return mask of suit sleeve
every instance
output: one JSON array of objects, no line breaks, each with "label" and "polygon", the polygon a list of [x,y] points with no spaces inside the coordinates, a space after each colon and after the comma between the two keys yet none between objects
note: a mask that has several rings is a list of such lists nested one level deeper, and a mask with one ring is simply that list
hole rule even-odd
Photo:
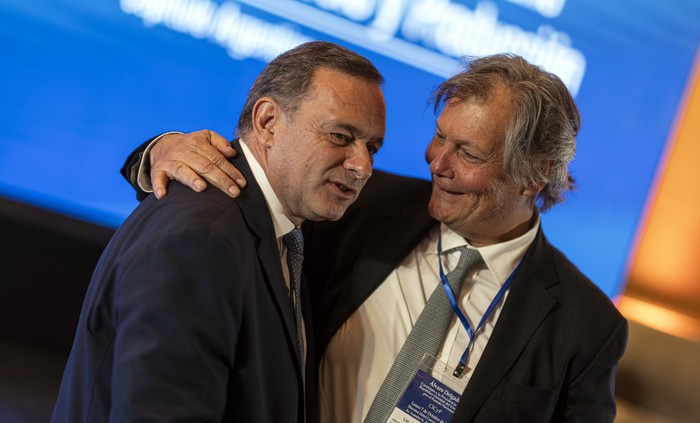
[{"label": "suit sleeve", "polygon": [[627,321],[621,318],[619,322],[614,328],[590,364],[578,375],[573,380],[563,393],[552,422],[580,423],[587,422],[614,423],[616,411],[614,386],[617,365],[623,354],[627,343],[628,329]]},{"label": "suit sleeve", "polygon": [[240,320],[243,295],[228,295],[230,289],[242,290],[235,280],[237,253],[220,237],[199,229],[189,229],[156,243],[127,264],[115,277],[114,304],[116,327],[110,421],[220,421],[225,410],[229,369],[232,365]]},{"label": "suit sleeve", "polygon": [[144,152],[150,143],[158,137],[153,137],[139,146],[133,151],[129,155],[126,159],[120,170],[121,174],[136,192],[137,199],[141,201],[149,194],[142,190],[138,184],[138,173]]}]

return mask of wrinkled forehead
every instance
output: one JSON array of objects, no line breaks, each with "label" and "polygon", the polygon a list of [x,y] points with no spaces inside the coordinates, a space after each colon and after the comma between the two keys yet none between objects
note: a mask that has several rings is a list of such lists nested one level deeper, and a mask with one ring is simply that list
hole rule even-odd
[{"label": "wrinkled forehead", "polygon": [[307,103],[323,103],[327,106],[338,108],[357,108],[357,112],[380,117],[384,120],[386,113],[384,96],[381,86],[376,82],[364,77],[351,75],[330,69],[321,69],[314,77],[308,93],[301,101]]},{"label": "wrinkled forehead", "polygon": [[350,130],[355,137],[378,139],[383,139],[385,130],[386,108],[383,94],[379,84],[369,79],[329,70],[325,72],[319,72],[308,94],[300,103],[293,120],[300,116],[314,118],[315,124],[325,128],[326,126],[340,127]]},{"label": "wrinkled forehead", "polygon": [[308,97],[314,97],[329,92],[338,91],[351,92],[354,90],[358,90],[365,94],[369,92],[373,95],[375,100],[380,98],[383,104],[384,99],[381,85],[377,82],[369,78],[363,76],[353,75],[342,71],[324,67],[320,67],[315,70],[309,82],[304,98],[299,100],[304,100]]}]

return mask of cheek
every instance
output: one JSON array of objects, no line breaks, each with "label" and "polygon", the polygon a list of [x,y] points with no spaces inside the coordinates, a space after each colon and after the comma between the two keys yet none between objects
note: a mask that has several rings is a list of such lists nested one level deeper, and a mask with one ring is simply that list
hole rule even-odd
[{"label": "cheek", "polygon": [[476,194],[486,190],[490,186],[489,181],[490,179],[488,173],[482,169],[474,168],[462,168],[461,170],[455,173],[455,181],[457,186],[461,192]]}]

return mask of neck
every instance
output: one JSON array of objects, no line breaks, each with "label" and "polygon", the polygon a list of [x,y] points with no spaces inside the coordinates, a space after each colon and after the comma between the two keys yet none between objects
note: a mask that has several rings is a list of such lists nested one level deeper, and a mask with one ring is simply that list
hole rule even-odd
[{"label": "neck", "polygon": [[246,145],[251,154],[255,159],[264,171],[266,175],[268,175],[267,164],[267,150],[264,146],[258,139],[253,136],[248,136],[245,138],[241,137],[240,140],[241,143]]},{"label": "neck", "polygon": [[482,247],[506,242],[519,237],[523,235],[532,228],[537,220],[538,214],[537,210],[533,207],[528,214],[524,214],[522,218],[511,224],[504,226],[503,223],[493,223],[487,227],[503,229],[503,232],[492,232],[481,234],[467,233],[463,233],[451,227],[449,228],[463,236],[473,247]]},{"label": "neck", "polygon": [[[269,170],[270,168],[268,150],[263,143],[256,138],[251,136],[244,138],[240,138],[241,144],[246,144],[248,155],[252,157],[264,174],[267,181],[281,207],[283,213],[291,222],[295,227],[299,227],[305,219],[295,216],[290,212],[289,208],[285,202],[283,197],[279,195],[279,190],[275,188],[276,182],[272,176],[272,174]],[[280,209],[276,208],[277,212],[279,213]]]}]

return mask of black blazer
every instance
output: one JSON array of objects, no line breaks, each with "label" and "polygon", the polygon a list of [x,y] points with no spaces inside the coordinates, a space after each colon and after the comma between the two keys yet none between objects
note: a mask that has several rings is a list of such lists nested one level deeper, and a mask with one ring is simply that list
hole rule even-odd
[{"label": "black blazer", "polygon": [[[551,246],[540,229],[524,260],[507,298],[494,331],[453,417],[453,422],[613,422],[615,413],[614,392],[614,376],[617,363],[623,354],[627,338],[627,323],[606,296],[592,283],[558,250]],[[319,317],[317,358],[321,356],[330,339],[343,323],[437,223],[428,216],[427,205],[431,190],[429,182],[375,171],[359,198],[339,223],[329,222],[315,223],[309,229],[307,261],[307,274],[314,283],[315,314]]]},{"label": "black blazer", "polygon": [[[214,189],[198,194],[177,183],[171,184],[166,199],[146,198],[119,229],[103,254],[89,287],[52,420],[56,422],[163,421],[302,422],[304,410],[301,375],[296,353],[294,321],[284,280],[272,222],[262,194],[243,156],[239,155],[233,162],[246,176],[249,184],[237,201]],[[315,390],[313,324],[307,324],[308,351],[307,392],[313,399]],[[313,322],[308,313],[305,321]],[[307,302],[303,309],[311,311]]]}]

